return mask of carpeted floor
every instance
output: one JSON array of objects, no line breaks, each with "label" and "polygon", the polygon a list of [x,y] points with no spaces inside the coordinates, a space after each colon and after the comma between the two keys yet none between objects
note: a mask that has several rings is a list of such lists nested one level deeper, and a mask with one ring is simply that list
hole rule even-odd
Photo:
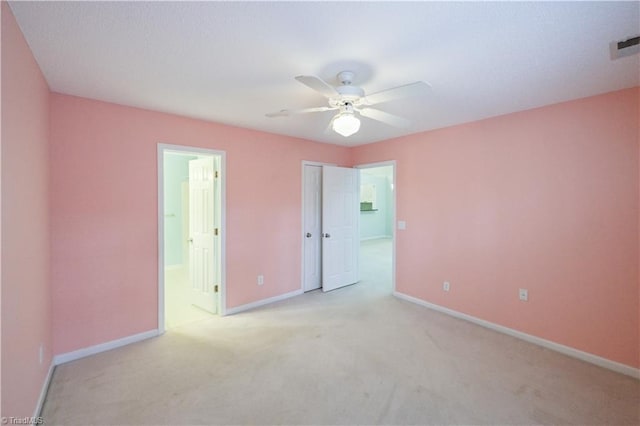
[{"label": "carpeted floor", "polygon": [[388,241],[374,241],[363,244],[363,257],[370,256],[360,283],[328,293],[316,291],[262,308],[228,317],[217,317],[175,328],[162,336],[56,367],[42,415],[47,425],[238,424],[607,424],[640,424],[640,381],[579,361],[493,331],[391,297]]}]

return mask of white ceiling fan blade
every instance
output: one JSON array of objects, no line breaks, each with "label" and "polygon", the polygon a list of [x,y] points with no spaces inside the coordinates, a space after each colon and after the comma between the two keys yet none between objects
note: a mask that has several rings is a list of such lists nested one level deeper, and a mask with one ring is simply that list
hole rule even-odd
[{"label": "white ceiling fan blade", "polygon": [[408,84],[385,90],[368,95],[365,98],[367,104],[372,105],[387,102],[398,99],[426,95],[431,87],[427,82],[419,81]]},{"label": "white ceiling fan blade", "polygon": [[335,117],[333,117],[329,122],[324,131],[324,134],[327,135],[335,135],[335,133],[333,130],[333,121]]},{"label": "white ceiling fan blade", "polygon": [[378,121],[382,122],[391,126],[399,128],[404,128],[408,127],[412,123],[408,120],[376,109],[370,108],[364,108],[356,110],[363,116]]},{"label": "white ceiling fan blade", "polygon": [[274,117],[281,117],[288,116],[296,114],[301,114],[317,112],[321,112],[338,109],[337,107],[311,107],[313,108],[296,109],[292,110],[288,110],[284,109],[280,111],[266,114],[266,116],[271,118]]},{"label": "white ceiling fan blade", "polygon": [[296,76],[295,79],[303,84],[320,93],[324,96],[329,98],[330,97],[337,96],[338,94],[334,87],[325,82],[319,78],[314,76],[304,76]]}]

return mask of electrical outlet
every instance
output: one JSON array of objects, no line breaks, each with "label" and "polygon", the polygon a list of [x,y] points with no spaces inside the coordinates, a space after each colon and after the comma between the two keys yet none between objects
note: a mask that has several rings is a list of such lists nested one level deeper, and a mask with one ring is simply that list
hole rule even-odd
[{"label": "electrical outlet", "polygon": [[398,221],[397,226],[399,230],[405,230],[406,228],[406,222],[404,221]]},{"label": "electrical outlet", "polygon": [[258,275],[257,278],[257,283],[260,287],[261,286],[264,284],[264,276],[262,275]]},{"label": "electrical outlet", "polygon": [[519,299],[522,301],[528,301],[528,290],[526,289],[519,289]]},{"label": "electrical outlet", "polygon": [[443,291],[449,292],[450,290],[450,283],[448,281],[444,281],[446,282],[443,282]]}]

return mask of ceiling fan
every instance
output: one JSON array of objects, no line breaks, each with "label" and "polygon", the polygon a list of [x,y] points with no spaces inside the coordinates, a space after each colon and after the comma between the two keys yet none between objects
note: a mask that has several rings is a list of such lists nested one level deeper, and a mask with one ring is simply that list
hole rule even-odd
[{"label": "ceiling fan", "polygon": [[296,80],[328,98],[328,106],[316,107],[290,110],[286,109],[277,112],[266,114],[267,117],[278,117],[334,110],[338,111],[329,124],[331,129],[345,137],[355,134],[360,128],[360,121],[357,114],[396,127],[403,128],[409,126],[409,120],[371,107],[371,106],[403,98],[424,95],[430,87],[428,83],[419,81],[366,95],[363,89],[352,84],[356,73],[349,71],[343,71],[337,74],[337,80],[341,82],[339,86],[333,86],[318,77],[302,75],[295,77]]}]

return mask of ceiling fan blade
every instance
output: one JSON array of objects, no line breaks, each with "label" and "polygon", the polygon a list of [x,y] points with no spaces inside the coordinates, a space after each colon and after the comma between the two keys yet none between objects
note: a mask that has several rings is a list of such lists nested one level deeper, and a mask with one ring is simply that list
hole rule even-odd
[{"label": "ceiling fan blade", "polygon": [[333,126],[332,128],[333,122],[333,117],[329,122],[324,131],[324,134],[327,135],[331,135],[335,136],[335,132],[333,130]]},{"label": "ceiling fan blade", "polygon": [[320,93],[327,98],[339,95],[335,88],[319,78],[314,76],[304,76],[296,76],[295,79],[303,84]]},{"label": "ceiling fan blade", "polygon": [[292,110],[288,110],[284,109],[280,111],[266,114],[266,116],[271,118],[274,117],[281,117],[288,116],[296,114],[301,114],[317,112],[321,112],[338,109],[337,107],[311,107],[313,108],[296,109]]},{"label": "ceiling fan blade", "polygon": [[284,109],[277,112],[274,112],[265,114],[265,116],[270,118],[279,117],[285,117],[290,115],[289,111]]},{"label": "ceiling fan blade", "polygon": [[382,122],[391,126],[400,128],[404,128],[408,127],[412,123],[408,120],[373,108],[362,108],[357,110],[362,116],[378,121]]},{"label": "ceiling fan blade", "polygon": [[431,85],[422,81],[419,81],[409,84],[385,90],[368,95],[365,97],[367,104],[372,105],[387,102],[398,99],[425,95],[431,87]]}]

